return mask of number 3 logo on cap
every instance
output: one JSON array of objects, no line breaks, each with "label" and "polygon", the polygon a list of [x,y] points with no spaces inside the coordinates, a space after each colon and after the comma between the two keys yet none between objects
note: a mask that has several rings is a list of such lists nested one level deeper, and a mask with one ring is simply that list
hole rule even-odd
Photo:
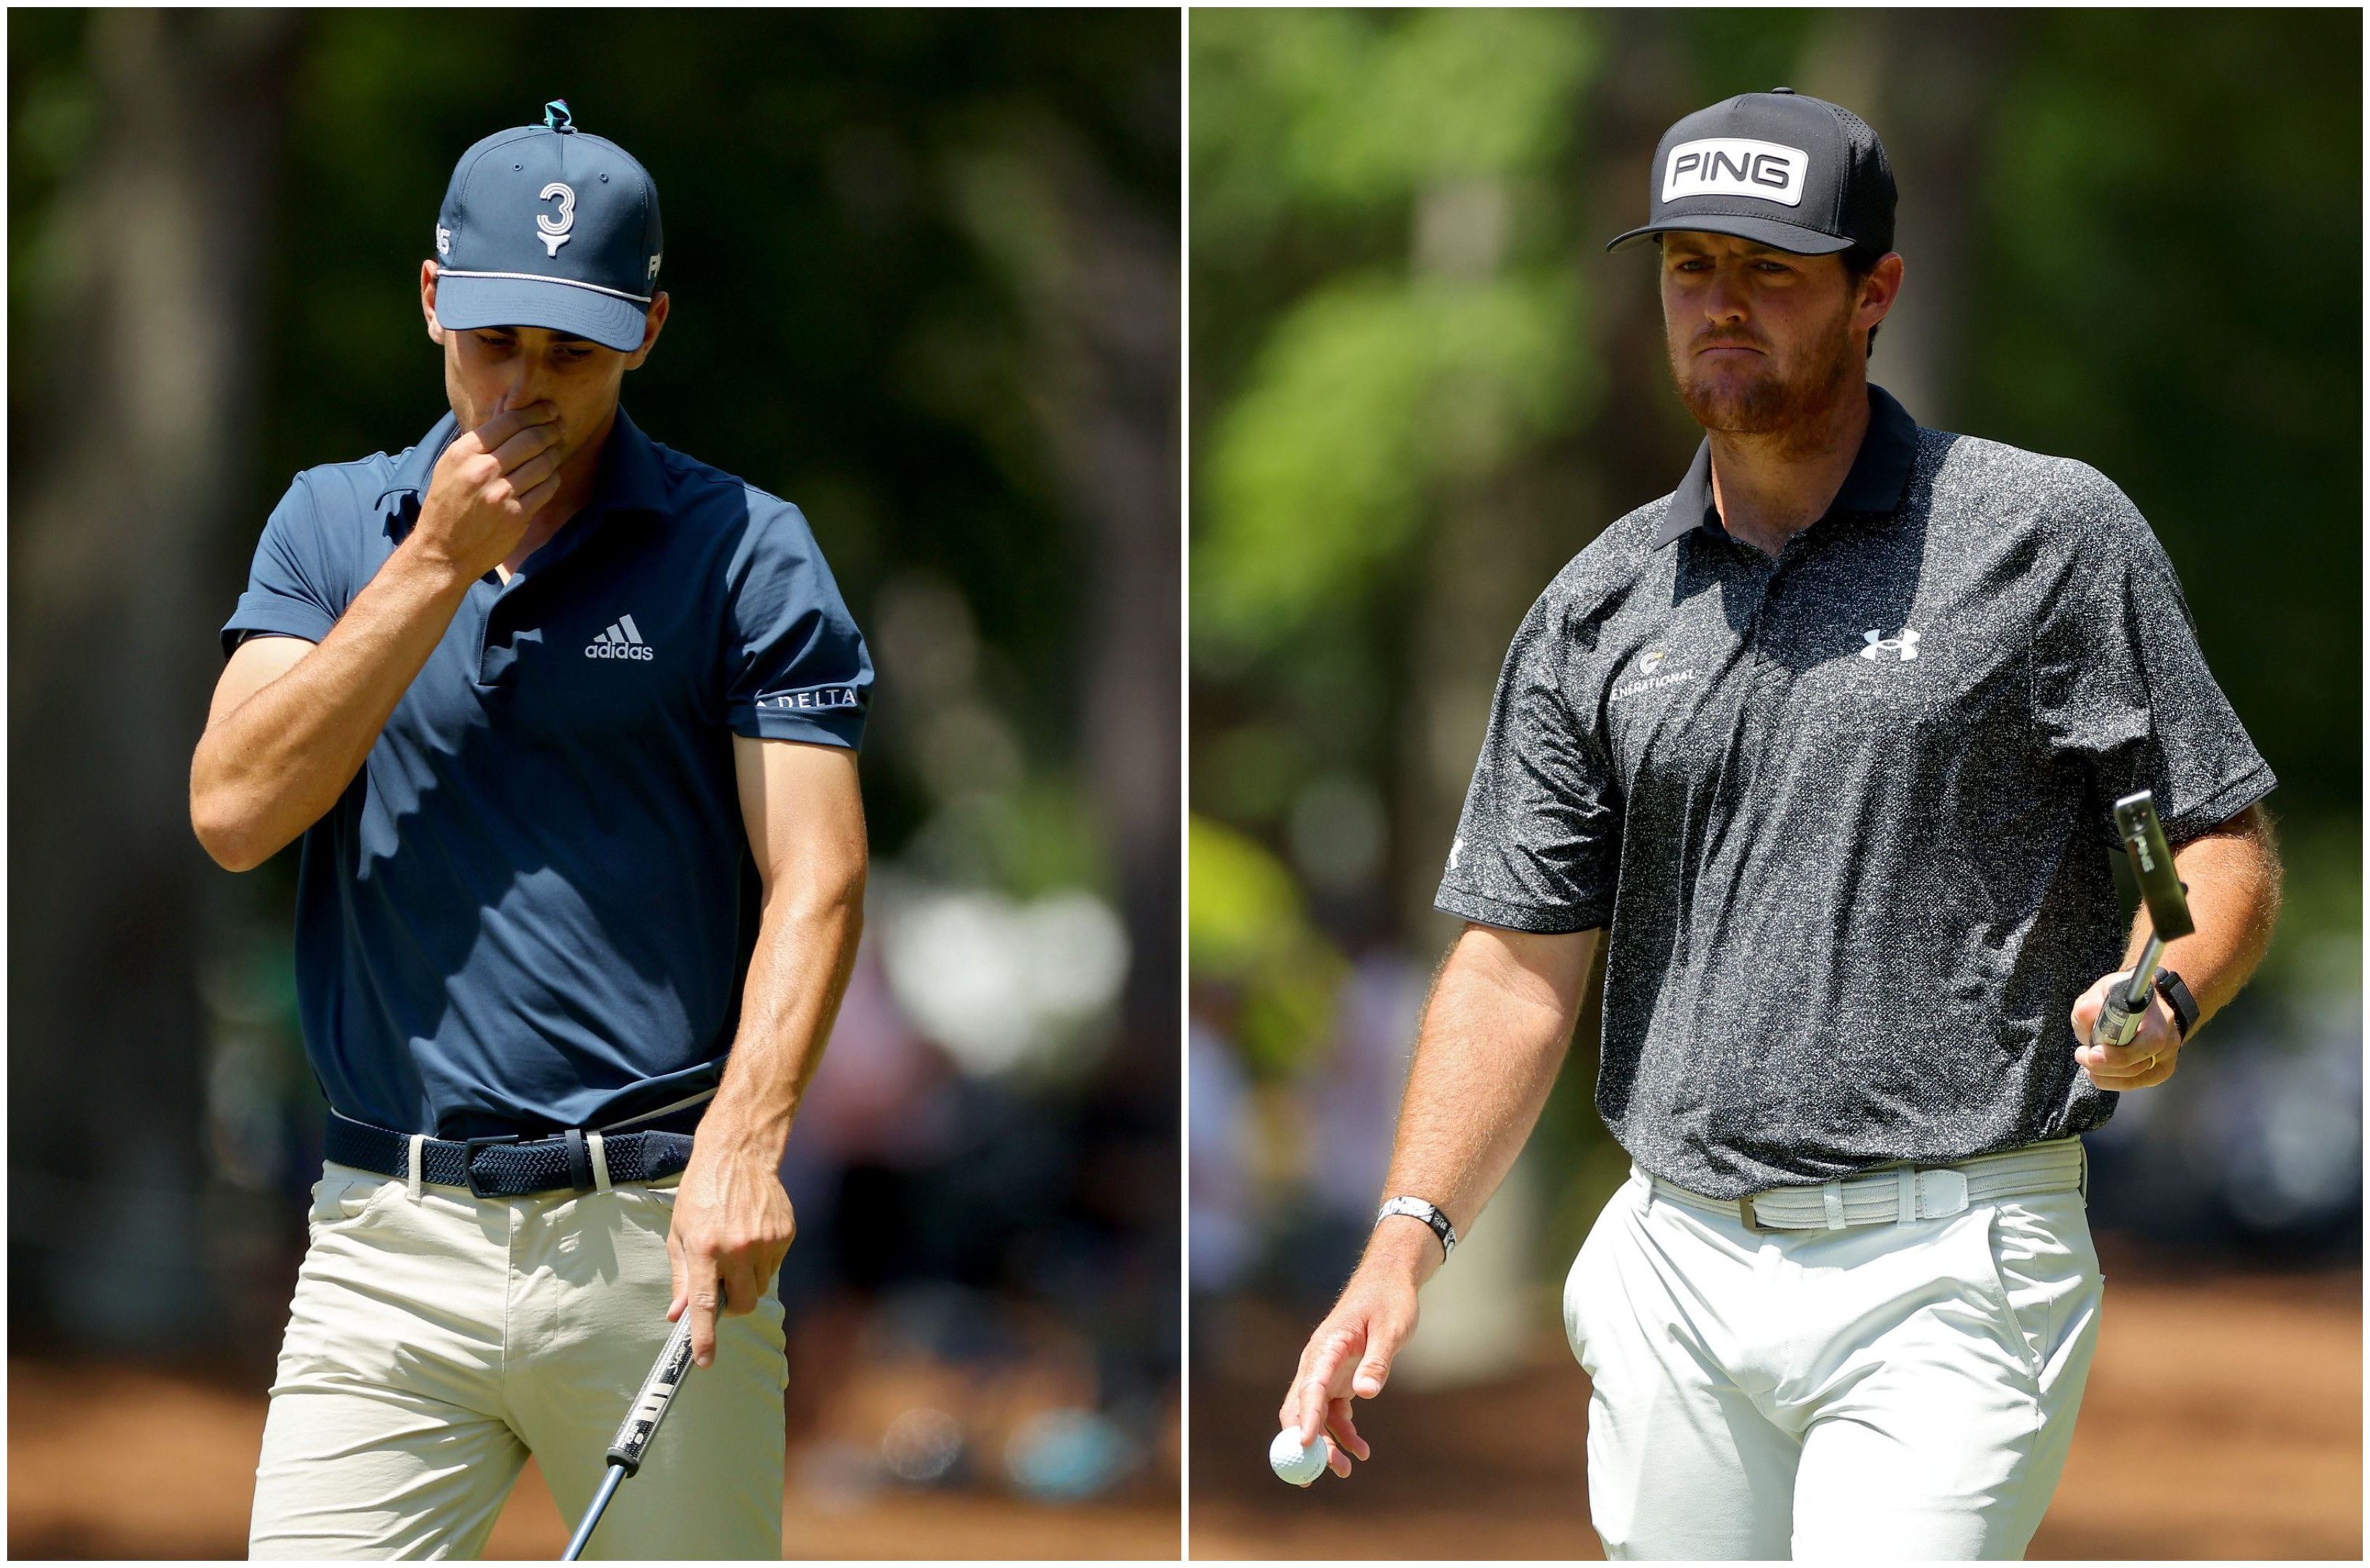
[{"label": "number 3 logo on cap", "polygon": [[564,183],[554,181],[542,189],[540,199],[547,200],[557,197],[559,202],[558,220],[546,214],[537,214],[535,222],[549,257],[556,258],[558,247],[570,238],[576,197],[572,189]]}]

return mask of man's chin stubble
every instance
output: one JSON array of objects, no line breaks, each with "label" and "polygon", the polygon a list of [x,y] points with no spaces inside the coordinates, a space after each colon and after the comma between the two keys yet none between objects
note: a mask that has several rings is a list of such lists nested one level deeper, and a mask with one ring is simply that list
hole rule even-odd
[{"label": "man's chin stubble", "polygon": [[1683,403],[1697,424],[1707,430],[1731,434],[1765,434],[1786,428],[1791,422],[1792,407],[1785,387],[1773,378],[1756,378],[1750,385],[1739,390],[1708,388],[1702,381],[1680,380],[1679,390]]},{"label": "man's chin stubble", "polygon": [[1674,378],[1683,403],[1697,424],[1707,431],[1733,435],[1766,435],[1796,429],[1815,422],[1847,380],[1847,361],[1839,355],[1828,365],[1821,384],[1814,389],[1789,383],[1773,371],[1747,378],[1743,385],[1721,385],[1716,377],[1682,375],[1677,361],[1673,362]]}]

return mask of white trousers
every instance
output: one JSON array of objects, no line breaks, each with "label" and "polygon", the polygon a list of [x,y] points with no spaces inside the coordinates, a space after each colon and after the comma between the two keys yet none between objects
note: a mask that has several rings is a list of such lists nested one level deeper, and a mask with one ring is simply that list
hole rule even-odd
[{"label": "white trousers", "polygon": [[[433,1558],[478,1556],[528,1454],[533,1454],[571,1528],[602,1480],[605,1450],[670,1332],[671,1274],[665,1246],[678,1177],[603,1192],[480,1199],[460,1187],[422,1186],[330,1163],[314,1192],[310,1230],[265,1425],[250,1529],[252,1558]],[[585,1552],[591,1558],[779,1558],[784,1474],[786,1367],[781,1306],[770,1288],[752,1314],[721,1318],[715,1363],[690,1372],[639,1474],[623,1483]]]},{"label": "white trousers", "polygon": [[1586,1442],[1590,1510],[1608,1559],[2020,1559],[2044,1512],[2064,1466],[2097,1334],[2103,1282],[2079,1192],[2001,1199],[1946,1218],[1836,1230],[1763,1231],[1653,1196],[1649,1180],[1635,1173],[1603,1210],[1570,1272],[1563,1297],[1568,1336],[1593,1385]]}]

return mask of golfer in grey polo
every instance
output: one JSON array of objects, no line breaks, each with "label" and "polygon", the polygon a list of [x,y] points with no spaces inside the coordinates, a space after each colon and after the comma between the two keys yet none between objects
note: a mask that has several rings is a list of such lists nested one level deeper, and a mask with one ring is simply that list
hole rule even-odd
[{"label": "golfer in grey polo", "polygon": [[[1416,1294],[1511,1166],[1557,1073],[1600,936],[1607,940],[1598,1109],[1634,1164],[1576,1259],[1564,1294],[1567,1333],[1593,1385],[1587,1435],[1591,1516],[1611,1558],[2020,1557],[2057,1483],[2097,1334],[2102,1285],[2085,1216],[2082,1134],[2175,1070],[2185,1036],[2238,991],[2267,944],[2279,873],[2260,802],[2275,782],[2204,665],[2173,570],[2141,514],[2110,479],[2084,464],[1926,428],[1866,374],[1876,329],[1902,290],[1891,170],[1874,132],[1846,109],[1781,89],[1729,99],[1674,125],[1655,156],[1651,222],[1614,243],[1654,237],[1674,380],[1707,439],[1674,493],[1616,520],[1551,582],[1515,633],[1437,903],[1468,921],[1436,980],[1408,1087],[1384,1209],[1359,1270],[1305,1351],[1282,1424],[1332,1434],[1336,1473],[1368,1455],[1348,1400],[1377,1395],[1416,1318]],[[2127,1047],[2088,1043],[2105,987],[2137,944],[2116,902],[2111,803],[2151,789],[2197,921],[2165,960],[2177,974]]]}]

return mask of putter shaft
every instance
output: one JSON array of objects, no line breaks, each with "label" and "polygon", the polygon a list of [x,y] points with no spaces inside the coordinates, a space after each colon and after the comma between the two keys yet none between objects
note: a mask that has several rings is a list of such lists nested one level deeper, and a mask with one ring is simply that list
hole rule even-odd
[{"label": "putter shaft", "polygon": [[623,1466],[613,1462],[608,1465],[603,1482],[585,1516],[563,1554],[563,1562],[579,1560],[608,1503],[627,1473]]},{"label": "putter shaft", "polygon": [[[693,1311],[687,1307],[671,1333],[621,1425],[607,1454],[607,1473],[562,1560],[577,1560],[621,1482],[638,1471],[648,1448],[692,1365]],[[723,1294],[719,1287],[719,1310]]]}]

